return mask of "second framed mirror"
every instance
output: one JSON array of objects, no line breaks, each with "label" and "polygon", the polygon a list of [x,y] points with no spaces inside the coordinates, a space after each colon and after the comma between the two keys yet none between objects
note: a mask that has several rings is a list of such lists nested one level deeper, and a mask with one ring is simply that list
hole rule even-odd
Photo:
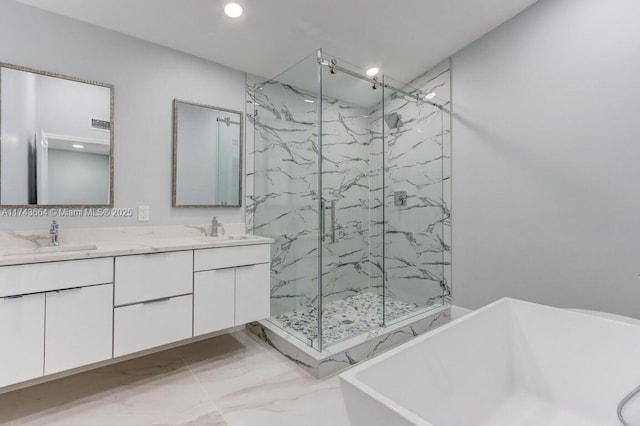
[{"label": "second framed mirror", "polygon": [[172,203],[173,207],[241,207],[243,120],[242,112],[175,99],[173,106],[173,188]]}]

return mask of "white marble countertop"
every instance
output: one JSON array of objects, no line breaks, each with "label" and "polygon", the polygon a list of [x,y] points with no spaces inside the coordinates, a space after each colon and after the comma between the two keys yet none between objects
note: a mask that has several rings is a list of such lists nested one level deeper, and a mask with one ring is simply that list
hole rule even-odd
[{"label": "white marble countertop", "polygon": [[61,234],[59,247],[50,247],[45,235],[23,232],[13,232],[0,235],[0,266],[15,265],[59,261],[74,260],[164,252],[273,243],[272,239],[263,237],[238,233],[213,237],[207,236],[206,228],[193,226],[185,227],[151,227],[100,229],[68,230],[66,235]]}]

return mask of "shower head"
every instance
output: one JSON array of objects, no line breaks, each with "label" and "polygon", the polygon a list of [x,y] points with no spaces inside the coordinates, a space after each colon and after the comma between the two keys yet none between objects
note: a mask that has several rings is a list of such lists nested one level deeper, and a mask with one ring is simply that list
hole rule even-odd
[{"label": "shower head", "polygon": [[384,119],[389,129],[396,129],[400,127],[404,124],[401,118],[402,118],[400,114],[396,112],[395,112],[388,114],[384,115]]}]

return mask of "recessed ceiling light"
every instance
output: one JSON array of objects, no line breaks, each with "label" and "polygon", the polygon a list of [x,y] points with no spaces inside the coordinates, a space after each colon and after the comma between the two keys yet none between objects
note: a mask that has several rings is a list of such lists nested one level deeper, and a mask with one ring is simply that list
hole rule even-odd
[{"label": "recessed ceiling light", "polygon": [[310,99],[304,99],[304,102],[309,103],[314,103],[314,101]]},{"label": "recessed ceiling light", "polygon": [[72,147],[78,149],[83,149],[84,147],[83,145],[77,144],[73,144]]},{"label": "recessed ceiling light", "polygon": [[224,11],[226,15],[232,18],[237,18],[241,16],[243,12],[242,8],[239,4],[231,2],[231,3],[226,4],[224,8]]},{"label": "recessed ceiling light", "polygon": [[371,67],[366,71],[366,75],[370,77],[372,77],[379,73],[379,69],[376,67]]},{"label": "recessed ceiling light", "polygon": [[436,96],[435,92],[431,92],[425,95],[425,99],[431,99],[435,97]]}]

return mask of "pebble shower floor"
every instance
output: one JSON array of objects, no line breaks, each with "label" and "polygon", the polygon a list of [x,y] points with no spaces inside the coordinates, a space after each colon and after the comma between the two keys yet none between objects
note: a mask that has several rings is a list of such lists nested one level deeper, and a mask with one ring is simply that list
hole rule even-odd
[{"label": "pebble shower floor", "polygon": [[[361,292],[346,298],[322,306],[322,325],[323,345],[328,346],[353,336],[361,334],[380,327],[383,316],[383,296],[369,292]],[[281,314],[271,318],[272,322],[285,330],[292,331],[316,342],[318,337],[318,316],[317,307]],[[385,312],[388,321],[421,311],[417,304],[408,303],[387,297],[385,301]]]}]

